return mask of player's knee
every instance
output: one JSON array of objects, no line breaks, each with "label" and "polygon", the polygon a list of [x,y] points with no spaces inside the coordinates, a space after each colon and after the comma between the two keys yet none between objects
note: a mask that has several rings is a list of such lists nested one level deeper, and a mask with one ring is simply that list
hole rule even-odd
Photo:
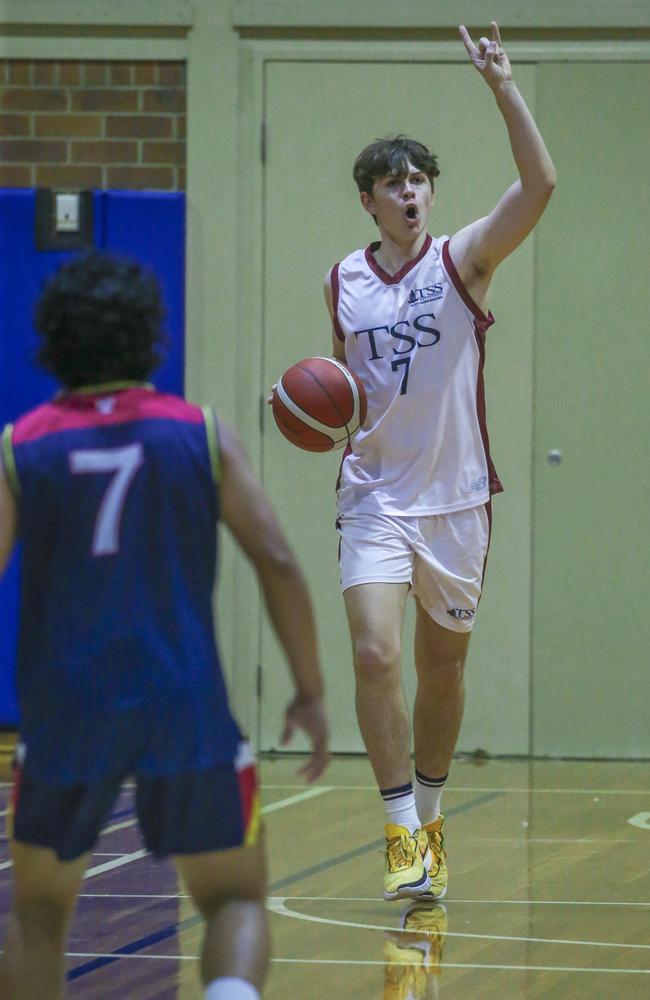
[{"label": "player's knee", "polygon": [[377,685],[389,685],[399,681],[400,656],[400,649],[399,644],[386,640],[372,638],[357,641],[354,645],[354,654],[355,668],[358,680],[368,684]]}]

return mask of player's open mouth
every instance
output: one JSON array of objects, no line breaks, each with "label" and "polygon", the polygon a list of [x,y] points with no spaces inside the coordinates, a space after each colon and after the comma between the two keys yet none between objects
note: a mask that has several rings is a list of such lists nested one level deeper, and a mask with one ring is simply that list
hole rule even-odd
[{"label": "player's open mouth", "polygon": [[405,212],[406,218],[410,221],[415,221],[418,216],[418,211],[416,205],[409,205]]}]

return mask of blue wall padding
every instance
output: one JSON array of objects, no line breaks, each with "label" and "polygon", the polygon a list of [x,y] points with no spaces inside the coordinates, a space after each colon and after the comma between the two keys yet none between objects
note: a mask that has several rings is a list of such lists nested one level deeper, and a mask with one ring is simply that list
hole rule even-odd
[{"label": "blue wall padding", "polygon": [[124,191],[110,191],[105,193],[104,212],[105,245],[112,250],[133,257],[154,270],[160,282],[167,311],[166,328],[169,334],[166,361],[155,374],[154,381],[158,389],[182,395],[184,390],[184,270],[185,224],[185,199],[183,194],[149,193],[144,197],[141,193]]},{"label": "blue wall padding", "polygon": [[[45,279],[73,254],[69,252],[37,251],[35,247],[35,194],[34,190],[0,189],[0,428],[53,394],[57,387],[51,378],[38,370],[33,363],[38,341],[32,324],[33,309]],[[184,381],[184,282],[185,260],[185,196],[181,193],[99,191],[94,193],[95,246],[137,260],[153,269],[160,281],[167,310],[166,329],[169,338],[166,361],[152,379],[159,389],[183,395]],[[0,582],[0,726],[15,726],[19,721],[15,692],[15,661],[20,562],[18,551]]]},{"label": "blue wall padding", "polygon": [[32,190],[0,190],[0,390],[0,420],[3,424],[15,418],[19,413],[36,405],[55,391],[55,383],[50,377],[34,368],[32,361],[37,342],[32,326],[32,317],[35,300],[45,278],[63,262],[72,256],[68,253],[37,252],[34,245],[35,211],[35,196]]}]

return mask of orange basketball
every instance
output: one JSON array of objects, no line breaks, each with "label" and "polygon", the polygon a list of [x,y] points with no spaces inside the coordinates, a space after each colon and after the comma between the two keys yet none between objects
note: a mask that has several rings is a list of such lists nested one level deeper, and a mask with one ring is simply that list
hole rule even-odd
[{"label": "orange basketball", "polygon": [[282,375],[273,392],[272,407],[275,420],[281,432],[291,443],[304,450],[322,452],[344,447],[366,418],[367,402],[363,385],[352,371],[334,358],[312,357],[297,362]]}]

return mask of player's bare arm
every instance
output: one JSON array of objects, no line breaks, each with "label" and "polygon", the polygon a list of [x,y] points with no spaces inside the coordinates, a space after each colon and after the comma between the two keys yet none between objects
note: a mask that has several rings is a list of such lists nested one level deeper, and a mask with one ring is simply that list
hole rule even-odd
[{"label": "player's bare arm", "polygon": [[16,532],[17,518],[15,501],[3,466],[0,461],[0,577],[4,571],[11,555],[16,539]]},{"label": "player's bare arm", "polygon": [[219,421],[219,433],[222,474],[220,491],[222,519],[255,569],[260,582],[271,621],[286,655],[296,688],[296,697],[287,707],[282,743],[288,743],[295,728],[304,730],[313,742],[313,753],[301,772],[308,781],[314,781],[327,766],[327,727],[323,706],[323,685],[318,656],[314,614],[305,581],[271,506],[253,472],[239,438],[228,425]]},{"label": "player's bare arm", "polygon": [[328,271],[324,280],[324,295],[328,311],[332,324],[332,354],[336,359],[345,364],[346,360],[344,344],[337,336],[334,326],[334,312],[333,295],[331,283],[331,271]]},{"label": "player's bare arm", "polygon": [[465,285],[479,303],[496,266],[520,244],[535,226],[546,206],[556,183],[555,168],[539,131],[514,81],[508,57],[502,47],[498,25],[493,21],[491,25],[491,38],[483,37],[475,44],[465,26],[461,25],[459,31],[470,59],[493,93],[507,127],[513,156],[520,178],[509,188],[489,215],[474,222],[454,235],[450,247],[453,260]]}]

